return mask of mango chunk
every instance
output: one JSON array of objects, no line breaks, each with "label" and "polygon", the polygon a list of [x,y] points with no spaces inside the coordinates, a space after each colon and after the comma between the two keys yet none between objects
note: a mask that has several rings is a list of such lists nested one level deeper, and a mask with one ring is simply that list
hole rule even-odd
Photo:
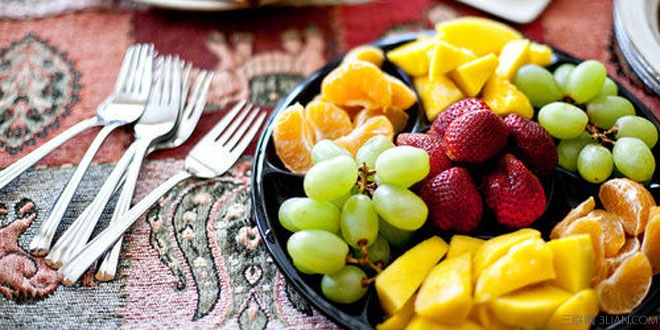
[{"label": "mango chunk", "polygon": [[427,319],[416,314],[405,329],[408,330],[479,330],[483,329],[480,325],[472,321],[468,320],[459,325],[452,325],[443,323],[439,323],[432,320]]},{"label": "mango chunk", "polygon": [[414,77],[413,82],[424,107],[425,113],[429,121],[431,121],[436,118],[439,113],[443,111],[449,106],[464,97],[464,95],[458,86],[451,80],[445,76],[439,76],[432,82],[427,76]]},{"label": "mango chunk", "polygon": [[495,73],[506,78],[507,80],[512,81],[517,71],[521,66],[529,63],[530,51],[530,41],[527,39],[516,39],[508,42],[502,49],[498,57],[499,63]]},{"label": "mango chunk", "polygon": [[443,239],[437,236],[434,236],[419,243],[404,253],[395,260],[382,272],[376,277],[375,287],[381,306],[387,316],[396,314],[415,293],[426,277],[431,270],[446,253],[448,245]]},{"label": "mango chunk", "polygon": [[420,38],[395,48],[386,53],[386,57],[393,63],[401,68],[406,73],[411,76],[420,76],[428,74],[430,61],[429,54],[429,50],[434,46],[433,39],[431,38],[420,37]]},{"label": "mango chunk", "polygon": [[541,43],[531,42],[530,46],[529,55],[530,63],[535,64],[541,66],[547,66],[553,63],[552,56],[553,52],[551,47]]},{"label": "mango chunk", "polygon": [[432,82],[434,80],[439,76],[441,76],[455,69],[459,66],[465,63],[473,60],[477,58],[470,50],[457,47],[440,40],[436,41],[430,57],[429,78]]},{"label": "mango chunk", "polygon": [[469,97],[474,97],[479,93],[486,82],[493,74],[498,66],[499,60],[494,54],[490,53],[488,54],[466,63],[460,66],[447,74],[449,76],[463,92],[463,93]]},{"label": "mango chunk", "polygon": [[523,289],[511,294],[492,300],[491,307],[496,317],[501,321],[511,326],[528,329],[539,329],[544,327],[557,308],[571,297],[571,294],[556,287],[549,285],[543,285]]},{"label": "mango chunk", "polygon": [[534,114],[534,109],[528,97],[522,92],[512,83],[504,77],[497,74],[495,74],[486,82],[482,92],[482,98],[494,112],[503,117],[511,113],[515,113],[530,120]]},{"label": "mango chunk", "polygon": [[505,24],[491,19],[473,16],[464,16],[458,18],[440,22],[435,25],[435,29],[439,39],[458,47],[467,48],[473,51],[477,56],[481,56],[492,53],[497,55],[505,44],[514,39],[522,39],[522,33]]},{"label": "mango chunk", "polygon": [[465,321],[472,307],[471,253],[465,253],[457,257],[446,259],[442,261],[432,269],[420,287],[415,304],[415,312],[422,317],[438,322],[459,325]]},{"label": "mango chunk", "polygon": [[537,230],[528,228],[523,228],[511,233],[500,235],[492,238],[484,242],[475,252],[473,258],[473,267],[474,279],[478,278],[481,272],[506,254],[512,246],[529,239],[537,239],[541,237],[541,233]]},{"label": "mango chunk", "polygon": [[541,238],[524,241],[511,247],[508,253],[483,270],[476,281],[475,287],[474,298],[476,303],[481,303],[486,302],[529,285],[538,283],[555,278],[555,274],[552,251]]},{"label": "mango chunk", "polygon": [[592,324],[599,312],[599,297],[597,293],[594,289],[589,288],[580,291],[576,293],[558,307],[548,320],[545,329],[550,330],[585,330],[590,329]]},{"label": "mango chunk", "polygon": [[449,246],[447,253],[447,258],[450,258],[461,255],[465,253],[473,253],[484,244],[485,240],[479,238],[463,235],[453,235],[450,241]]},{"label": "mango chunk", "polygon": [[417,295],[413,295],[404,305],[398,312],[393,315],[389,317],[384,321],[376,325],[375,328],[377,330],[403,330],[410,321],[414,315],[415,311],[414,310],[415,302]]},{"label": "mango chunk", "polygon": [[586,234],[568,236],[549,241],[547,244],[553,252],[556,277],[551,283],[556,286],[569,292],[574,293],[590,287],[593,274],[594,254],[590,236]]}]

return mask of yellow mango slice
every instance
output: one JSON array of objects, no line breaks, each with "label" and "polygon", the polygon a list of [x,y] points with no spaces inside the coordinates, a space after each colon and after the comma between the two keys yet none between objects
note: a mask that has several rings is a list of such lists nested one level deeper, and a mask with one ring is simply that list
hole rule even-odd
[{"label": "yellow mango slice", "polygon": [[449,76],[463,92],[463,93],[469,97],[474,97],[479,93],[486,82],[494,74],[499,62],[497,56],[491,53],[488,54],[459,66],[459,67],[447,74]]},{"label": "yellow mango slice", "polygon": [[452,325],[443,323],[439,323],[432,320],[427,319],[416,314],[405,329],[408,330],[482,330],[483,328],[478,324],[472,321],[468,320],[459,325]]},{"label": "yellow mango slice", "polygon": [[511,294],[493,300],[491,304],[492,311],[499,320],[511,326],[528,329],[539,329],[544,327],[557,308],[571,297],[571,294],[556,287],[549,285],[542,285],[523,289]]},{"label": "yellow mango slice", "polygon": [[455,69],[459,66],[465,63],[473,60],[477,58],[470,50],[457,47],[441,40],[437,40],[433,49],[431,57],[430,55],[429,78],[432,82],[438,77]]},{"label": "yellow mango slice", "polygon": [[530,59],[530,41],[527,39],[516,39],[508,42],[502,49],[498,57],[499,63],[496,69],[497,74],[504,77],[510,81],[512,81],[517,71],[521,66],[529,63]]},{"label": "yellow mango slice", "polygon": [[547,246],[553,251],[556,277],[551,283],[556,286],[569,292],[574,293],[590,287],[593,274],[594,254],[590,236],[586,234],[568,236],[548,241]]},{"label": "yellow mango slice", "polygon": [[420,76],[428,74],[430,60],[429,55],[429,51],[434,45],[432,38],[425,37],[421,37],[417,39],[386,52],[386,57],[393,63],[401,68],[406,73],[411,76]]},{"label": "yellow mango slice", "polygon": [[447,258],[450,258],[461,255],[465,253],[474,253],[483,243],[484,245],[485,240],[479,238],[463,235],[453,235],[450,241],[449,246],[447,253]]},{"label": "yellow mango slice", "polygon": [[515,328],[509,325],[504,323],[497,318],[492,311],[489,304],[475,304],[472,309],[468,318],[480,324],[484,329],[493,330],[514,330]]},{"label": "yellow mango slice", "polygon": [[443,111],[449,106],[465,96],[452,80],[444,76],[439,76],[432,82],[427,76],[413,77],[413,83],[418,93],[424,108],[427,119],[431,121],[436,118],[439,113]]},{"label": "yellow mango slice", "polygon": [[500,51],[509,40],[522,39],[522,34],[508,25],[491,19],[472,16],[464,16],[458,18],[440,22],[435,25],[435,29],[439,39],[458,47],[467,48],[471,50],[478,56],[482,56],[491,53],[498,55]]},{"label": "yellow mango slice", "polygon": [[552,56],[553,52],[552,48],[544,44],[533,42],[531,42],[530,46],[529,55],[530,63],[535,64],[541,66],[547,66],[552,64]]},{"label": "yellow mango slice", "polygon": [[558,307],[548,320],[545,329],[550,330],[585,330],[590,329],[593,322],[599,311],[599,298],[597,292],[593,289],[589,288],[580,291],[576,293]]},{"label": "yellow mango slice", "polygon": [[485,84],[482,91],[482,98],[495,113],[503,117],[511,113],[515,113],[530,120],[534,114],[534,109],[530,101],[525,94],[520,91],[516,86],[504,77],[495,73]]},{"label": "yellow mango slice", "polygon": [[442,261],[432,269],[420,287],[415,304],[415,313],[423,317],[438,322],[459,325],[465,321],[472,307],[471,253],[465,253],[457,257],[446,259]]},{"label": "yellow mango slice", "polygon": [[538,283],[555,278],[552,250],[546,244],[542,238],[524,241],[511,247],[508,253],[483,270],[476,281],[474,295],[475,303],[481,303],[486,302],[529,285]]},{"label": "yellow mango slice", "polygon": [[391,316],[381,323],[377,324],[375,327],[376,330],[403,330],[410,321],[414,315],[414,311],[415,301],[417,296],[415,293],[404,305],[398,312]]},{"label": "yellow mango slice", "polygon": [[445,254],[449,245],[441,238],[436,235],[419,243],[404,253],[395,260],[382,272],[376,277],[375,288],[382,308],[386,315],[393,315],[398,312],[413,295],[417,290],[431,270]]},{"label": "yellow mango slice", "polygon": [[503,234],[492,238],[484,242],[475,252],[473,258],[473,278],[476,280],[483,270],[508,253],[509,249],[513,246],[523,241],[531,239],[537,239],[541,237],[541,233],[537,230],[528,228],[523,228],[511,233]]}]

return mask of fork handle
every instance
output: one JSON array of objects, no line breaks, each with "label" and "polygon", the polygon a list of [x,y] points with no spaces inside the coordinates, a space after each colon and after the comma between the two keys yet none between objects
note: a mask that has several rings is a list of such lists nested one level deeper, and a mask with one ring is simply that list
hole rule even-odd
[{"label": "fork handle", "polygon": [[99,125],[100,123],[96,116],[94,116],[76,124],[42,145],[0,172],[0,189],[6,186],[10,182],[30,167],[61,145],[75,136],[88,129]]},{"label": "fork handle", "polygon": [[111,224],[98,235],[90,241],[77,253],[73,256],[58,270],[60,281],[66,285],[71,285],[77,281],[84,272],[116,242],[131,226],[140,217],[168,191],[182,181],[188,179],[193,175],[186,171],[180,171],[155,189],[129,210],[115,222]]}]

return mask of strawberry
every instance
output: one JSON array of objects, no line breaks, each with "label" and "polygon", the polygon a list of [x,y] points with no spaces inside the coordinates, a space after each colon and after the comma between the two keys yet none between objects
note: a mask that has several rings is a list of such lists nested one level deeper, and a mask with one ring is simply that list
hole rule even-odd
[{"label": "strawberry", "polygon": [[431,177],[453,166],[442,148],[442,140],[436,136],[423,133],[401,133],[397,136],[396,143],[398,145],[407,145],[423,149],[428,153],[430,164],[430,171],[427,177]]},{"label": "strawberry", "polygon": [[452,161],[472,163],[482,163],[496,155],[507,146],[510,129],[499,116],[490,110],[477,110],[462,115],[451,122],[445,131],[444,140],[444,149],[447,155]]},{"label": "strawberry", "polygon": [[499,161],[497,168],[492,172],[485,174],[482,180],[482,191],[487,207],[493,211],[496,217],[496,221],[508,227],[517,228],[528,226],[538,219],[543,214],[546,204],[546,199],[544,190],[538,178],[519,160],[513,154],[505,154]]},{"label": "strawberry", "polygon": [[558,163],[558,155],[556,146],[552,138],[549,134],[541,125],[536,122],[512,113],[506,116],[504,119],[505,124],[511,129],[512,141],[517,148],[520,159],[524,161],[527,165],[539,175],[544,176],[552,174],[556,168]]},{"label": "strawberry", "polygon": [[448,230],[453,229],[459,232],[468,232],[476,228],[480,222],[483,212],[483,202],[478,190],[467,169],[463,167],[452,167],[424,181],[420,189],[419,195],[429,207],[429,218],[436,228],[442,230]]},{"label": "strawberry", "polygon": [[491,108],[482,100],[478,98],[466,98],[454,103],[441,112],[432,123],[431,127],[428,132],[429,134],[436,135],[440,137],[443,137],[448,125],[455,119],[466,113],[479,110],[491,110]]}]

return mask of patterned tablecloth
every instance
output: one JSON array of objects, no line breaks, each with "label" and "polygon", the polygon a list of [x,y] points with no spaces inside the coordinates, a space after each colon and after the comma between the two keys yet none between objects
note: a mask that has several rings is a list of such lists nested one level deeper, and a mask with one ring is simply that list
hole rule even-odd
[{"label": "patterned tablecloth", "polygon": [[[453,1],[413,0],[386,0],[318,7],[278,7],[226,12],[185,12],[155,9],[122,1],[0,0],[0,67],[0,169],[7,166],[68,127],[94,114],[97,106],[111,90],[126,46],[135,42],[152,42],[160,53],[174,53],[197,66],[216,72],[208,105],[197,132],[184,147],[151,154],[146,161],[136,191],[136,201],[182,167],[182,159],[193,144],[223,115],[229,105],[243,98],[270,110],[292,87],[329,60],[353,47],[390,34],[431,28],[434,22],[462,15],[487,15]],[[44,260],[27,254],[27,246],[97,131],[92,129],[64,145],[0,191],[0,329],[113,329],[215,328],[230,329],[333,329],[339,327],[316,310],[287,283],[264,247],[252,217],[250,197],[251,147],[229,173],[213,180],[187,180],[176,187],[131,228],[124,241],[118,279],[108,282],[97,282],[89,271],[80,282],[70,287],[58,284],[56,272],[46,266]],[[660,116],[660,98],[637,81],[618,52],[612,32],[612,1],[553,0],[541,16],[527,25],[513,25],[528,37],[581,57],[605,62],[609,72]],[[67,227],[90,201],[133,137],[130,128],[114,132],[96,157],[57,234]]]}]

